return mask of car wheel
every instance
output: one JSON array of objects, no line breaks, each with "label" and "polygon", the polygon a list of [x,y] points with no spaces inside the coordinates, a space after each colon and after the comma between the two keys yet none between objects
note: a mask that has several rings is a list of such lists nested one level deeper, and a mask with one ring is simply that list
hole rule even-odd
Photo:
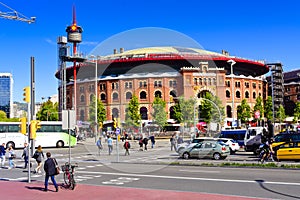
[{"label": "car wheel", "polygon": [[183,155],[184,160],[185,159],[189,159],[190,157],[189,153],[187,152],[186,151]]},{"label": "car wheel", "polygon": [[231,155],[236,153],[235,152],[235,151],[230,148],[230,153]]},{"label": "car wheel", "polygon": [[215,153],[214,152],[213,157],[215,160],[220,160],[221,158],[221,157],[220,153]]}]

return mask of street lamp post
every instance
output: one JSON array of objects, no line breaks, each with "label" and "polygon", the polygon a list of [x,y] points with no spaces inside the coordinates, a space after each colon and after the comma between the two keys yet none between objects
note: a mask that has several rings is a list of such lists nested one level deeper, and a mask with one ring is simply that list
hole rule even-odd
[{"label": "street lamp post", "polygon": [[233,70],[233,65],[237,63],[235,61],[231,59],[232,60],[228,60],[227,63],[229,63],[231,66],[231,83],[232,87],[231,85],[232,91],[232,122],[231,126],[233,129],[234,117],[234,84],[233,75],[234,77]]},{"label": "street lamp post", "polygon": [[97,69],[98,67],[97,62],[98,64],[98,56],[95,56],[91,55],[90,57],[94,59],[95,65],[95,128],[94,126],[95,130],[95,141],[97,140],[98,126],[98,118],[97,113],[98,115],[97,111],[98,107],[97,109],[98,93],[98,89],[97,85],[98,75]]}]

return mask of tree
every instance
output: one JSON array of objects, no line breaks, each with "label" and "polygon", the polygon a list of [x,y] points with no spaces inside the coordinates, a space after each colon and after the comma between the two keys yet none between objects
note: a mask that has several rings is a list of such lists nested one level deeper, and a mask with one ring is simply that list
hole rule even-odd
[{"label": "tree", "polygon": [[[105,107],[102,102],[102,101],[97,98],[97,124],[102,123],[106,120],[106,111]],[[89,106],[89,120],[92,124],[95,123],[95,95],[93,95]]]},{"label": "tree", "polygon": [[263,103],[261,96],[258,96],[256,99],[256,103],[253,109],[253,113],[252,114],[254,119],[256,117],[254,116],[256,111],[259,111],[260,112],[260,116],[259,119],[256,120],[261,120],[263,117],[264,112]]},{"label": "tree", "polygon": [[152,115],[155,122],[160,128],[161,130],[167,123],[167,113],[165,109],[166,107],[166,102],[164,101],[159,97],[155,97],[155,98],[152,104],[153,111]]},{"label": "tree", "polygon": [[133,95],[128,105],[128,107],[125,118],[125,122],[127,126],[131,126],[138,127],[140,124],[141,116],[139,110],[139,104],[138,99],[136,95]]},{"label": "tree", "polygon": [[250,106],[247,102],[246,99],[243,99],[241,103],[242,104],[237,107],[237,115],[238,119],[240,119],[242,123],[248,122],[250,117],[251,117],[251,111]]},{"label": "tree", "polygon": [[208,98],[211,98],[207,100],[211,100],[211,104],[215,104],[213,105],[212,105],[211,116],[211,121],[221,123],[222,125],[222,123],[225,118],[225,110],[221,100],[218,96],[209,95]]},{"label": "tree", "polygon": [[294,110],[294,118],[293,120],[296,124],[299,119],[300,121],[300,102],[298,102],[297,101],[296,106]]},{"label": "tree", "polygon": [[276,116],[277,120],[281,123],[286,117],[285,113],[285,109],[284,109],[283,105],[280,105],[278,110],[276,114]]},{"label": "tree", "polygon": [[271,120],[272,122],[273,118],[273,105],[272,98],[273,97],[269,96],[268,97],[265,104],[264,109],[265,113],[264,111],[264,116],[268,119],[266,120]]},{"label": "tree", "polygon": [[0,121],[6,121],[7,120],[7,116],[5,112],[1,110],[0,111]]},{"label": "tree", "polygon": [[178,102],[174,107],[174,116],[176,120],[180,123],[184,123],[188,125],[188,126],[192,124],[194,120],[194,115],[195,109],[194,109],[196,102],[194,98],[192,98],[185,100],[182,96],[178,98]]},{"label": "tree", "polygon": [[49,100],[45,102],[44,102],[41,107],[39,111],[38,111],[36,115],[38,120],[45,121],[58,121],[59,117],[58,116],[58,103],[53,103],[53,102]]}]

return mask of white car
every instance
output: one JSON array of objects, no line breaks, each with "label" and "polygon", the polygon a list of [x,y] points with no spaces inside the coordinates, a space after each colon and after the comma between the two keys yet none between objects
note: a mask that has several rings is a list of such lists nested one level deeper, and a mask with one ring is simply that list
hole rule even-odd
[{"label": "white car", "polygon": [[230,138],[218,138],[218,141],[220,141],[228,145],[229,145],[231,155],[232,154],[233,154],[240,149],[240,145],[238,144],[239,143]]}]

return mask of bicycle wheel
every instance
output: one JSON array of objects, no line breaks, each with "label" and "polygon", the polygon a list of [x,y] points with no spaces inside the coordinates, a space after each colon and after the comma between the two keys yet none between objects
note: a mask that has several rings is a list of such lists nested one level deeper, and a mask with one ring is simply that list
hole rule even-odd
[{"label": "bicycle wheel", "polygon": [[73,174],[71,174],[70,177],[70,189],[74,190],[76,185],[76,184]]},{"label": "bicycle wheel", "polygon": [[64,181],[68,188],[69,187],[71,186],[71,182],[70,175],[68,172],[65,172],[64,175]]}]

